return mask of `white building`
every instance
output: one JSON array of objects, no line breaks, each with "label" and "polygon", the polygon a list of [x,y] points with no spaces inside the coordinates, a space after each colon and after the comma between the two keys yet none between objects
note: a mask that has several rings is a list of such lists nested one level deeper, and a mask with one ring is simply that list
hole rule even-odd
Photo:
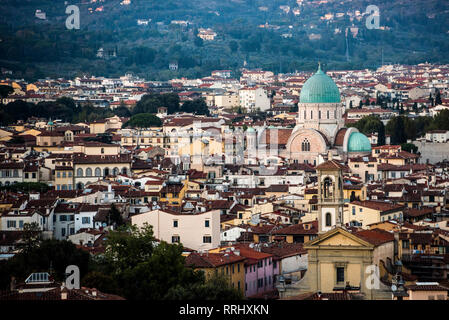
[{"label": "white building", "polygon": [[254,111],[258,110],[263,111],[270,109],[271,105],[270,100],[265,89],[261,88],[253,88],[244,88],[240,90],[239,89],[240,105],[242,107],[249,111]]}]

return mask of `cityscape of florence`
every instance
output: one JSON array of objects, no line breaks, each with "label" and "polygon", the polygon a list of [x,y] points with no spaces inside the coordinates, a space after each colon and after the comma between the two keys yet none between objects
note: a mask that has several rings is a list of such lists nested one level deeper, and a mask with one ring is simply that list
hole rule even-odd
[{"label": "cityscape of florence", "polygon": [[299,300],[358,300],[396,300],[449,300],[449,28],[449,4],[444,1],[248,0],[202,1],[82,0],[78,3],[44,0],[4,1],[0,8],[0,84],[0,304],[7,306],[13,301],[66,300],[160,301],[175,317],[274,316],[282,306],[295,308]]}]

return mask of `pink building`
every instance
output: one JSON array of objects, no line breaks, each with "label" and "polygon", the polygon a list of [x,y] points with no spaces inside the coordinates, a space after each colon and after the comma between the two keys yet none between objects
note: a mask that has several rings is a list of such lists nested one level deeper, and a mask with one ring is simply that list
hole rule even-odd
[{"label": "pink building", "polygon": [[279,273],[279,264],[274,260],[274,256],[271,254],[261,252],[246,245],[236,245],[235,247],[240,251],[240,255],[246,258],[245,263],[245,296],[250,297],[259,296],[263,297],[263,295],[272,292],[275,288],[275,278]]}]

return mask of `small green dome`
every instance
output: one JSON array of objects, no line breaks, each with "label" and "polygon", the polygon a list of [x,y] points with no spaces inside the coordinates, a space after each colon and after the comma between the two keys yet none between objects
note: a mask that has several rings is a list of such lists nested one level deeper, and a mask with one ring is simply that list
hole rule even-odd
[{"label": "small green dome", "polygon": [[300,103],[340,103],[340,93],[338,88],[332,78],[327,75],[322,71],[319,65],[318,71],[311,77],[304,84],[300,93]]},{"label": "small green dome", "polygon": [[350,136],[348,140],[348,152],[371,152],[371,144],[369,139],[363,134],[359,132],[353,132]]}]

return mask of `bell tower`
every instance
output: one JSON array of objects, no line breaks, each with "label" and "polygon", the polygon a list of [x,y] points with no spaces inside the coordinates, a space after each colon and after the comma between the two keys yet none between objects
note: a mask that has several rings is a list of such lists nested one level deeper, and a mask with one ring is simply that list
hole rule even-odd
[{"label": "bell tower", "polygon": [[343,192],[343,174],[344,166],[334,160],[331,159],[321,164],[316,167],[318,178],[318,228],[320,234],[326,232],[337,226],[343,226],[343,220],[344,197]]}]

